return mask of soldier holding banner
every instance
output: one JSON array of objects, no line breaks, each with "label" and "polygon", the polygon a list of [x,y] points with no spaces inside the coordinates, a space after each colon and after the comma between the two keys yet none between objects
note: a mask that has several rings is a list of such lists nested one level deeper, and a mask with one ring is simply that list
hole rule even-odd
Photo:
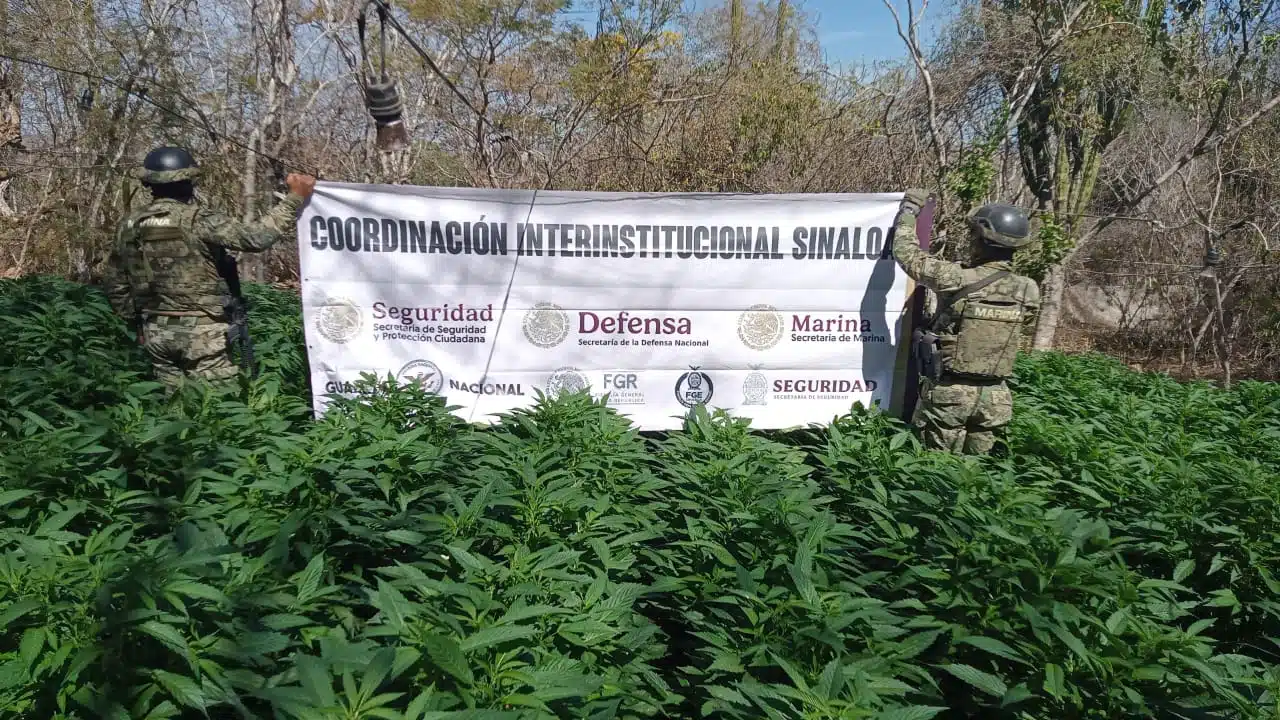
[{"label": "soldier holding banner", "polygon": [[1028,214],[1017,208],[1000,204],[983,205],[969,216],[973,261],[966,266],[929,255],[919,247],[916,231],[917,216],[927,199],[927,191],[914,189],[906,191],[896,225],[893,249],[895,259],[909,277],[933,291],[938,296],[938,309],[928,326],[917,330],[912,343],[922,377],[921,395],[912,420],[927,447],[974,454],[987,454],[995,444],[996,433],[1012,419],[1013,400],[1006,381],[1011,375],[1023,333],[1040,307],[1040,290],[1035,280],[1013,273],[1013,253],[1031,242]]},{"label": "soldier holding banner", "polygon": [[291,173],[286,180],[290,192],[257,223],[243,223],[199,205],[194,190],[199,168],[188,150],[163,146],[147,154],[138,177],[154,196],[151,202],[122,219],[107,269],[107,294],[115,310],[133,326],[154,367],[157,377],[171,392],[183,378],[196,377],[216,384],[234,380],[239,370],[231,361],[230,345],[238,338],[248,358],[247,334],[238,277],[230,251],[262,252],[293,232],[298,210],[314,190],[315,178]]}]

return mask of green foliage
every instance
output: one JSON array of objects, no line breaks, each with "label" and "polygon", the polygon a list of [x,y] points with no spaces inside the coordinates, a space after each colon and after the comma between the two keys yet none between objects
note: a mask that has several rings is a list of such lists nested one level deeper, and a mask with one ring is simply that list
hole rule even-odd
[{"label": "green foliage", "polygon": [[966,211],[980,202],[990,191],[997,173],[994,158],[1007,133],[1006,124],[1009,114],[1008,102],[1003,102],[992,119],[991,126],[984,138],[974,144],[957,164],[947,172],[947,181],[949,189],[961,203],[962,210]]},{"label": "green foliage", "polygon": [[748,91],[734,120],[733,130],[739,167],[743,175],[748,175],[767,164],[779,154],[799,155],[802,163],[811,143],[803,120],[812,117],[816,109],[820,107],[820,88],[815,82],[799,78],[794,70],[785,64],[772,61],[757,61],[744,71],[748,80]]},{"label": "green foliage", "polygon": [[1034,243],[1025,250],[1015,255],[1015,265],[1018,272],[1038,280],[1042,279],[1049,268],[1057,264],[1075,245],[1074,239],[1065,227],[1054,214],[1044,213],[1037,216],[1039,223]]},{"label": "green foliage", "polygon": [[990,190],[991,184],[995,177],[995,168],[991,153],[980,150],[965,156],[963,160],[947,173],[948,187],[966,208],[971,207],[985,196]]},{"label": "green foliage", "polygon": [[976,459],[923,451],[898,420],[859,408],[821,428],[768,437],[721,413],[692,412],[681,430],[653,440],[585,394],[546,399],[485,429],[459,421],[439,398],[371,376],[358,400],[339,399],[323,420],[311,419],[297,299],[252,287],[252,323],[263,373],[244,401],[191,389],[164,401],[124,328],[95,291],[45,278],[0,283],[0,515],[0,718],[506,718],[1272,718],[1280,689],[1280,387],[1248,381],[1226,391],[1133,373],[1111,360],[1043,355],[1021,359],[1009,446],[999,457]]}]

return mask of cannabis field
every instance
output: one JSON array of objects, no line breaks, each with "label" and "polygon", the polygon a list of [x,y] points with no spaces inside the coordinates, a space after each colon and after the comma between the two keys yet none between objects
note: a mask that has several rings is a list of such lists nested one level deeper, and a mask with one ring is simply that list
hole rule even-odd
[{"label": "cannabis field", "polygon": [[320,422],[311,419],[297,298],[253,287],[252,327],[263,373],[246,396],[217,396],[193,390],[166,402],[127,333],[96,290],[38,277],[0,283],[0,701],[4,718],[884,718],[1275,718],[1280,707],[1280,386],[1246,382],[1226,391],[1135,373],[1105,358],[1046,355],[1021,359],[1008,452],[980,460],[922,451],[899,423],[859,408],[821,429],[771,436],[719,416],[694,415],[681,433],[643,437],[613,412],[583,396],[564,396],[485,429],[456,421],[436,398],[386,383],[360,402],[342,401]]}]

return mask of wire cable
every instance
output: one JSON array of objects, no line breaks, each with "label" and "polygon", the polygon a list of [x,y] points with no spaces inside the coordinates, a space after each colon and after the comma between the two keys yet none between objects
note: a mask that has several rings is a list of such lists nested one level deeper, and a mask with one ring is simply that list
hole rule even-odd
[{"label": "wire cable", "polygon": [[[514,285],[514,281],[522,255],[521,243],[517,233],[516,253],[511,272],[509,276],[494,333],[487,359],[480,379],[481,383],[485,382],[488,378],[504,318],[508,311],[511,293]],[[535,188],[530,199],[529,207],[525,220],[526,226],[535,211],[539,189]],[[474,422],[475,413],[482,396],[478,395],[468,417],[468,422]]]},{"label": "wire cable", "polygon": [[[203,131],[213,137],[255,154],[278,166],[300,169],[320,179],[320,174],[316,168],[303,167],[301,163],[289,162],[245,144],[214,129],[207,119],[196,120],[148,97],[144,91],[133,90],[103,75],[59,66],[29,58],[0,52],[0,58],[28,65],[79,76],[105,83],[136,97],[169,115]],[[385,79],[386,71],[386,48],[385,25],[389,23],[421,58],[433,74],[485,125],[492,129],[496,129],[492,121],[472,103],[435,62],[431,56],[406,29],[392,13],[390,5],[384,0],[367,0],[359,19],[361,51],[364,57],[364,31],[365,19],[369,6],[376,6],[382,28],[380,40],[382,48],[381,69]]]},{"label": "wire cable", "polygon": [[314,168],[304,167],[303,163],[284,160],[245,144],[214,129],[207,120],[198,121],[147,96],[146,90],[134,90],[108,77],[94,73],[59,66],[30,58],[0,53],[0,58],[27,65],[82,77],[107,84],[143,101],[169,115],[207,133],[211,137],[231,144],[281,166],[301,170],[318,178],[320,173]]}]

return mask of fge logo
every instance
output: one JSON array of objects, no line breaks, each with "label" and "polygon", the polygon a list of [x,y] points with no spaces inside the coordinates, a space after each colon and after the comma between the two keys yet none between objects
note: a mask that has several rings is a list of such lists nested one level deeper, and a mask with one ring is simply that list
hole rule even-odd
[{"label": "fge logo", "polygon": [[603,377],[605,390],[637,390],[638,375],[635,373],[605,373]]},{"label": "fge logo", "polygon": [[691,367],[690,371],[685,373],[678,378],[675,387],[675,394],[677,401],[689,409],[699,405],[704,405],[710,401],[714,394],[714,384],[712,378],[707,373],[699,371],[697,367]]}]

